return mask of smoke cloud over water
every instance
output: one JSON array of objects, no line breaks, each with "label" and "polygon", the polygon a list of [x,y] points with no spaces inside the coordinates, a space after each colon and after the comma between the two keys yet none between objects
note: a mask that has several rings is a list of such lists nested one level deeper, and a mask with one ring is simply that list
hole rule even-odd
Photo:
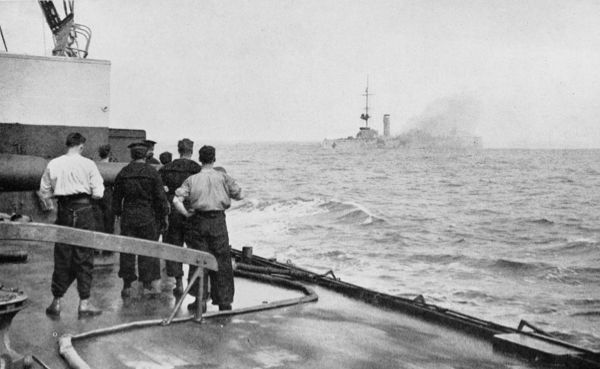
[{"label": "smoke cloud over water", "polygon": [[420,115],[409,120],[407,130],[405,131],[418,130],[423,131],[433,136],[473,135],[478,127],[481,116],[481,105],[479,101],[471,97],[463,96],[452,96],[438,99],[430,103]]}]

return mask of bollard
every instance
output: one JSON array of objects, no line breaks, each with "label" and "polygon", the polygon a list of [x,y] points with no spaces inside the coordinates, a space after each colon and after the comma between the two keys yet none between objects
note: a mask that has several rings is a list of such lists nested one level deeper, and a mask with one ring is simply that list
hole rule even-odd
[{"label": "bollard", "polygon": [[242,249],[242,262],[244,262],[246,263],[251,261],[252,260],[253,248],[250,246],[243,246]]},{"label": "bollard", "polygon": [[0,288],[0,368],[17,369],[27,368],[28,362],[23,355],[21,355],[13,350],[10,346],[9,332],[11,323],[15,315],[26,306],[27,296],[23,292],[16,290]]}]

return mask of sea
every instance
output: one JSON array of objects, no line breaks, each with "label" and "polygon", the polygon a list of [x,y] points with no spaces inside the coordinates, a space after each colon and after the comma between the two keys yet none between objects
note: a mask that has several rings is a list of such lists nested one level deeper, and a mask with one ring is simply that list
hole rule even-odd
[{"label": "sea", "polygon": [[245,198],[233,204],[227,215],[231,243],[236,249],[252,245],[254,254],[291,263],[318,273],[332,272],[341,280],[393,295],[410,298],[422,295],[426,302],[515,328],[522,319],[556,337],[595,350],[600,350],[600,162],[600,150],[444,150],[363,148],[348,150],[324,149],[317,143],[217,144],[217,164],[226,168],[243,189]]}]

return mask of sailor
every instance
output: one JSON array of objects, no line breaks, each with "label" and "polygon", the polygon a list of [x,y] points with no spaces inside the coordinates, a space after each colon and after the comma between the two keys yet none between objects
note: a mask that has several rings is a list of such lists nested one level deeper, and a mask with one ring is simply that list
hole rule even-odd
[{"label": "sailor", "polygon": [[[66,139],[67,153],[50,161],[47,166],[41,179],[39,194],[46,204],[53,204],[49,199],[53,197],[57,198],[58,207],[56,224],[81,229],[96,230],[95,212],[91,200],[103,198],[104,189],[103,180],[95,163],[91,160],[81,156],[86,138],[79,133],[70,133]],[[93,263],[93,249],[74,246],[56,242],[54,250],[54,269],[51,288],[54,299],[46,311],[47,315],[56,316],[60,315],[61,307],[61,299],[73,281],[77,279],[77,288],[80,300],[78,311],[79,315],[96,315],[102,312],[89,302]],[[53,205],[49,205],[50,211]]]},{"label": "sailor", "polygon": [[146,163],[155,165],[156,164],[161,164],[160,161],[153,157],[154,151],[154,147],[156,143],[155,141],[149,140],[144,140],[143,143],[147,146]]},{"label": "sailor", "polygon": [[100,162],[103,163],[109,163],[113,161],[110,154],[111,149],[110,144],[105,144],[107,145],[103,145],[98,148],[98,155],[100,158]]},{"label": "sailor", "polygon": [[[210,273],[212,305],[218,305],[220,310],[231,310],[234,293],[234,284],[229,242],[225,216],[225,210],[230,207],[231,199],[241,200],[242,196],[241,189],[232,177],[222,171],[218,171],[213,168],[215,160],[215,148],[211,146],[203,146],[199,151],[199,159],[202,165],[202,171],[186,179],[176,191],[173,203],[175,209],[188,218],[189,228],[185,235],[185,242],[190,248],[211,253],[215,256],[218,264],[218,271]],[[204,307],[206,303],[206,296],[200,296],[195,292],[197,299],[202,298]],[[188,305],[188,309],[193,310],[197,305],[197,301]],[[190,266],[189,276],[193,275],[195,271],[194,267]],[[184,203],[188,203],[191,211],[187,210]],[[198,291],[194,285],[191,291]]]},{"label": "sailor", "polygon": [[[159,171],[162,181],[166,188],[169,202],[172,202],[176,191],[188,177],[201,171],[201,166],[191,159],[193,152],[193,141],[185,138],[178,142],[178,151],[181,157],[163,166]],[[183,246],[187,222],[185,216],[176,211],[172,211],[169,216],[169,225],[166,231],[163,235],[163,242],[179,246]],[[168,277],[175,277],[176,283],[173,293],[180,296],[183,292],[183,287],[182,282],[183,272],[181,263],[166,261],[166,269]]]},{"label": "sailor", "polygon": [[[105,189],[103,198],[98,203],[97,223],[100,231],[111,234],[114,234],[114,226],[115,218],[114,213],[112,210],[112,196],[113,188],[112,184],[104,182]],[[100,158],[99,162],[106,163],[111,162],[111,144],[106,144],[98,147],[98,153]],[[109,254],[112,252],[104,252]]]},{"label": "sailor", "polygon": [[160,164],[165,165],[171,162],[172,162],[172,155],[170,152],[166,151],[159,155],[159,158]]},{"label": "sailor", "polygon": [[[132,161],[119,172],[115,180],[112,206],[116,216],[120,217],[121,235],[157,241],[159,236],[159,225],[156,219],[164,219],[163,224],[166,225],[168,221],[169,206],[160,176],[154,168],[145,162],[148,148],[144,142],[129,144]],[[160,261],[156,258],[144,256],[138,256],[139,279],[143,284],[145,294],[157,294],[161,292],[160,285]],[[120,258],[120,269],[118,275],[122,278],[124,283],[121,297],[130,297],[132,293],[131,284],[138,279],[135,270],[136,256],[131,254],[121,253]]]}]

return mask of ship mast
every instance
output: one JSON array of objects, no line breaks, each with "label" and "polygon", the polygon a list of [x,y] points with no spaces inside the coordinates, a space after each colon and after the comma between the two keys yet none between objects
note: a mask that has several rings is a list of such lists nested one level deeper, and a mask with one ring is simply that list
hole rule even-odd
[{"label": "ship mast", "polygon": [[362,95],[366,97],[365,113],[363,114],[361,114],[361,119],[365,120],[365,127],[369,128],[368,127],[368,121],[370,117],[368,113],[369,109],[368,101],[369,97],[370,96],[374,94],[369,94],[368,90],[369,86],[368,82],[368,76],[367,78],[367,83],[365,91],[366,92]]}]

